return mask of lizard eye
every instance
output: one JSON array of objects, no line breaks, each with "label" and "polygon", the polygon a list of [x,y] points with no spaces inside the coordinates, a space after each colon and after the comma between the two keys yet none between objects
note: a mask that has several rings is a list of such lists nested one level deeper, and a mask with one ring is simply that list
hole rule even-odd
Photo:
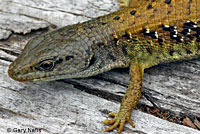
[{"label": "lizard eye", "polygon": [[48,71],[52,71],[54,69],[55,65],[54,61],[52,60],[45,60],[41,62],[40,62],[37,67],[34,67],[38,70],[42,70],[41,71],[43,70]]}]

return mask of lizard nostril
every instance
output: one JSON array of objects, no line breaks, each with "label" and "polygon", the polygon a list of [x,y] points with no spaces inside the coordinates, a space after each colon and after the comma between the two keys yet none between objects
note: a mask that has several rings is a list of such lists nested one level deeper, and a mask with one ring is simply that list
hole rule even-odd
[{"label": "lizard nostril", "polygon": [[10,68],[9,67],[8,72],[9,77],[11,77],[13,79],[17,81],[26,83],[28,81],[24,80],[22,80],[24,79],[20,77],[20,72],[16,72],[14,69]]},{"label": "lizard nostril", "polygon": [[13,66],[13,64],[14,63],[10,64],[8,71],[8,75],[13,79],[19,81],[20,81],[20,78],[18,77],[20,73],[21,72],[16,71],[15,66]]}]

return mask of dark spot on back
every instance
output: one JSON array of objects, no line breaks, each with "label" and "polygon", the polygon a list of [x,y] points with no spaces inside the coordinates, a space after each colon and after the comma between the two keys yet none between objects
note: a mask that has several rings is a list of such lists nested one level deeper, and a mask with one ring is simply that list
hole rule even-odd
[{"label": "dark spot on back", "polygon": [[170,36],[170,37],[172,40],[176,40],[177,43],[181,43],[182,41],[181,42],[181,37],[179,36],[174,37],[172,33]]},{"label": "dark spot on back", "polygon": [[197,31],[195,30],[199,29],[194,27],[196,24],[195,23],[191,21],[186,21],[188,22],[183,23],[183,30],[180,32],[185,35],[188,34],[190,34],[191,30]]},{"label": "dark spot on back", "polygon": [[171,14],[171,11],[168,11],[168,14]]},{"label": "dark spot on back", "polygon": [[171,0],[165,0],[166,5],[167,4],[170,4],[171,2]]},{"label": "dark spot on back", "polygon": [[149,48],[146,48],[147,52],[152,55],[152,51],[151,48],[147,47]]},{"label": "dark spot on back", "polygon": [[184,25],[184,27],[191,28],[195,25],[195,23],[191,21],[187,22],[185,22]]},{"label": "dark spot on back", "polygon": [[174,26],[171,26],[167,27],[163,25],[162,28],[164,31],[171,31],[169,32],[174,31],[175,27],[174,29]]},{"label": "dark spot on back", "polygon": [[136,11],[137,10],[133,10],[129,13],[132,15],[135,15]]},{"label": "dark spot on back", "polygon": [[183,31],[180,32],[185,35],[186,34],[189,32],[189,29],[183,28]]},{"label": "dark spot on back", "polygon": [[195,30],[197,35],[200,35],[200,27],[197,27]]},{"label": "dark spot on back", "polygon": [[115,16],[114,19],[115,20],[119,20],[121,18],[119,16]]},{"label": "dark spot on back", "polygon": [[151,9],[152,7],[152,5],[150,3],[147,7],[147,9]]},{"label": "dark spot on back", "polygon": [[159,45],[162,46],[163,44],[163,39],[162,38],[158,38]]},{"label": "dark spot on back", "polygon": [[117,38],[113,38],[115,44],[117,44],[117,43],[119,39]]},{"label": "dark spot on back", "polygon": [[125,38],[127,39],[130,39],[130,35],[127,33],[121,36]]},{"label": "dark spot on back", "polygon": [[163,24],[162,28],[165,32],[166,31],[170,32],[170,37],[172,40],[176,40],[178,44],[179,43],[183,41],[181,41],[181,36],[178,36],[177,27],[175,26],[164,26]]},{"label": "dark spot on back", "polygon": [[148,34],[146,29],[142,29],[144,30],[142,31],[145,36],[149,36],[153,38],[151,39],[156,39],[157,37],[156,36],[156,32],[154,31],[149,31]]},{"label": "dark spot on back", "polygon": [[66,61],[67,61],[74,57],[75,56],[67,56],[65,57]]},{"label": "dark spot on back", "polygon": [[98,22],[99,25],[103,25],[108,24],[103,22]]},{"label": "dark spot on back", "polygon": [[191,53],[193,52],[188,49],[186,49],[186,53],[189,54],[193,54]]},{"label": "dark spot on back", "polygon": [[158,38],[158,42],[161,43],[163,43],[163,39],[162,38]]}]

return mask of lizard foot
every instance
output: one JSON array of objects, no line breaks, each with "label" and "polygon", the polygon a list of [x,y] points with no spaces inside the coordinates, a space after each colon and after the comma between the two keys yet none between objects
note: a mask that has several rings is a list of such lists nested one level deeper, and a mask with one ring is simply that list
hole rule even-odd
[{"label": "lizard foot", "polygon": [[104,124],[113,125],[108,128],[104,130],[104,132],[108,132],[114,129],[119,126],[117,133],[120,134],[123,129],[124,125],[125,125],[126,121],[134,128],[135,126],[131,119],[130,118],[130,114],[125,114],[127,113],[123,114],[125,113],[119,113],[121,112],[115,113],[111,112],[110,114],[109,112],[109,116],[114,117],[114,119],[108,120],[104,120],[103,122]]}]

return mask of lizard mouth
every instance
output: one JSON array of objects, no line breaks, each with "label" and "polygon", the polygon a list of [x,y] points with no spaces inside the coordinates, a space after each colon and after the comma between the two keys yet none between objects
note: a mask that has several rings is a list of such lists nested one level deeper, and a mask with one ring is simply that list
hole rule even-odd
[{"label": "lizard mouth", "polygon": [[[12,68],[11,66],[8,70],[8,75],[13,79],[19,82],[26,83],[36,82],[41,81],[51,81],[60,79],[73,78],[74,78],[74,74],[73,73],[71,74],[57,74],[57,76],[53,75],[49,75],[49,76],[44,72],[39,75],[41,76],[34,75],[32,74],[36,74],[34,72],[21,75],[21,74],[14,72],[16,71],[12,69]],[[36,77],[33,77],[34,76]]]},{"label": "lizard mouth", "polygon": [[23,75],[20,75],[22,74],[18,72],[20,71],[16,71],[13,64],[15,63],[11,63],[9,67],[8,72],[9,77],[10,77],[15,80],[19,82],[26,83],[33,82],[34,80],[34,78],[27,74]]},{"label": "lizard mouth", "polygon": [[13,70],[9,68],[8,73],[9,76],[13,79],[19,82],[26,83],[36,82],[42,80],[46,81],[44,80],[48,81],[48,77],[40,77],[36,78],[30,77],[28,77],[32,75],[28,74],[26,76],[22,75],[24,76],[16,74]]},{"label": "lizard mouth", "polygon": [[9,68],[8,73],[9,77],[10,77],[15,80],[21,82],[26,83],[30,82],[30,80],[26,80],[28,79],[24,80],[21,78],[17,77],[17,74],[16,76],[12,69]]}]

